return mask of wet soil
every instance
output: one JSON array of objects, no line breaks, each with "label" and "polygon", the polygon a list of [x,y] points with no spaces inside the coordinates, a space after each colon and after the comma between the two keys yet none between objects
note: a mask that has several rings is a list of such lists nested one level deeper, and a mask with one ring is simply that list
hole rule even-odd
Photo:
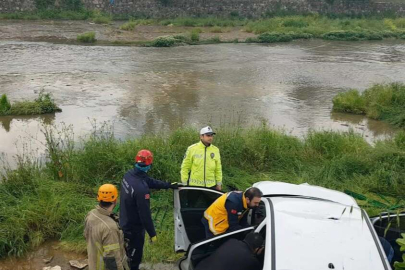
[{"label": "wet soil", "polygon": [[[41,270],[45,267],[49,267],[60,266],[62,270],[77,270],[77,268],[70,266],[69,261],[72,260],[77,260],[81,262],[87,259],[87,256],[84,254],[64,251],[59,247],[59,243],[56,241],[51,241],[43,244],[39,247],[20,258],[12,258],[4,259],[0,260],[0,270]],[[167,264],[156,264],[152,265],[148,264],[142,264],[140,269],[147,270],[174,270],[176,269],[175,265]],[[89,270],[86,266],[85,270]],[[50,258],[50,262],[46,262],[49,260]]]}]

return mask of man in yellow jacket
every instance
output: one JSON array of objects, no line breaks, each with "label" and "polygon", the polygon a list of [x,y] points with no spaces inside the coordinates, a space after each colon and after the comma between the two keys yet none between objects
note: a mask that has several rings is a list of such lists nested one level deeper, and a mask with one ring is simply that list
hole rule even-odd
[{"label": "man in yellow jacket", "polygon": [[212,144],[215,133],[210,126],[200,129],[200,142],[197,143],[190,146],[187,150],[181,166],[181,180],[184,185],[198,186],[202,187],[215,188],[218,190],[222,190],[222,169],[219,149]]},{"label": "man in yellow jacket", "polygon": [[205,228],[206,238],[209,238],[219,234],[240,229],[249,226],[247,220],[247,213],[249,209],[254,209],[258,207],[263,195],[259,188],[251,187],[244,192],[238,191],[234,191],[224,194],[215,201],[204,213],[204,217],[202,218],[202,222]]},{"label": "man in yellow jacket", "polygon": [[89,270],[129,270],[124,244],[124,238],[123,233],[120,229],[118,223],[118,219],[112,212],[117,202],[118,192],[116,187],[111,184],[104,184],[99,188],[97,198],[99,202],[99,205],[88,213],[85,220],[85,226],[84,235],[86,239],[87,245],[88,260]]}]

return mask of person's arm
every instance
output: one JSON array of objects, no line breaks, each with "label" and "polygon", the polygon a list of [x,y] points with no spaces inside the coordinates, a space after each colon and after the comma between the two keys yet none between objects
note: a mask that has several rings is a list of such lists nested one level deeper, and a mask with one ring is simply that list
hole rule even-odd
[{"label": "person's arm", "polygon": [[216,188],[217,190],[221,190],[222,188],[222,167],[220,154],[218,149],[218,158],[216,162],[215,176],[216,182]]},{"label": "person's arm", "polygon": [[225,207],[227,211],[229,228],[228,231],[232,231],[244,228],[239,224],[238,214],[238,210],[236,204],[231,201],[227,200],[225,204]]},{"label": "person's arm", "polygon": [[188,182],[192,164],[192,157],[190,147],[187,150],[182,162],[181,169],[181,180],[183,185],[187,185],[187,181]]},{"label": "person's arm", "polygon": [[154,189],[167,189],[171,187],[171,183],[159,180],[149,177],[148,176],[145,180],[149,188]]},{"label": "person's arm", "polygon": [[143,192],[136,192],[138,193],[134,194],[137,205],[138,213],[142,223],[150,238],[156,236],[156,233],[151,214],[149,201],[150,199],[150,194],[146,194]]},{"label": "person's arm", "polygon": [[119,241],[119,235],[118,231],[111,229],[107,230],[106,229],[103,233],[102,245],[103,253],[103,259],[105,267],[105,270],[124,270],[123,262],[123,258],[121,256],[122,251],[119,249],[121,249]]}]

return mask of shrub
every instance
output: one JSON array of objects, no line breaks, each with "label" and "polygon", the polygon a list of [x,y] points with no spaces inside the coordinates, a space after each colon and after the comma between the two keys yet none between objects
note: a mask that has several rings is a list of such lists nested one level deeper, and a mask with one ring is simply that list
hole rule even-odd
[{"label": "shrub", "polygon": [[220,37],[216,36],[214,37],[213,37],[208,41],[215,43],[220,43],[221,42]]},{"label": "shrub", "polygon": [[77,41],[85,43],[92,43],[96,42],[96,33],[94,32],[87,32],[82,34],[81,34],[77,36]]}]

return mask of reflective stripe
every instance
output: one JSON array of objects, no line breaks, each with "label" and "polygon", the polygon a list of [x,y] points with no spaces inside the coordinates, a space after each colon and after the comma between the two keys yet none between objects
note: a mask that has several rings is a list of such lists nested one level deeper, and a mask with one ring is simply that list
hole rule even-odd
[{"label": "reflective stripe", "polygon": [[104,254],[108,253],[108,252],[120,249],[119,243],[115,243],[117,244],[112,244],[104,246],[103,247],[104,250]]},{"label": "reflective stripe", "polygon": [[210,231],[215,235],[216,235],[219,233],[215,230],[213,222],[213,217],[209,215],[205,212],[204,211],[204,216],[208,221]]}]

